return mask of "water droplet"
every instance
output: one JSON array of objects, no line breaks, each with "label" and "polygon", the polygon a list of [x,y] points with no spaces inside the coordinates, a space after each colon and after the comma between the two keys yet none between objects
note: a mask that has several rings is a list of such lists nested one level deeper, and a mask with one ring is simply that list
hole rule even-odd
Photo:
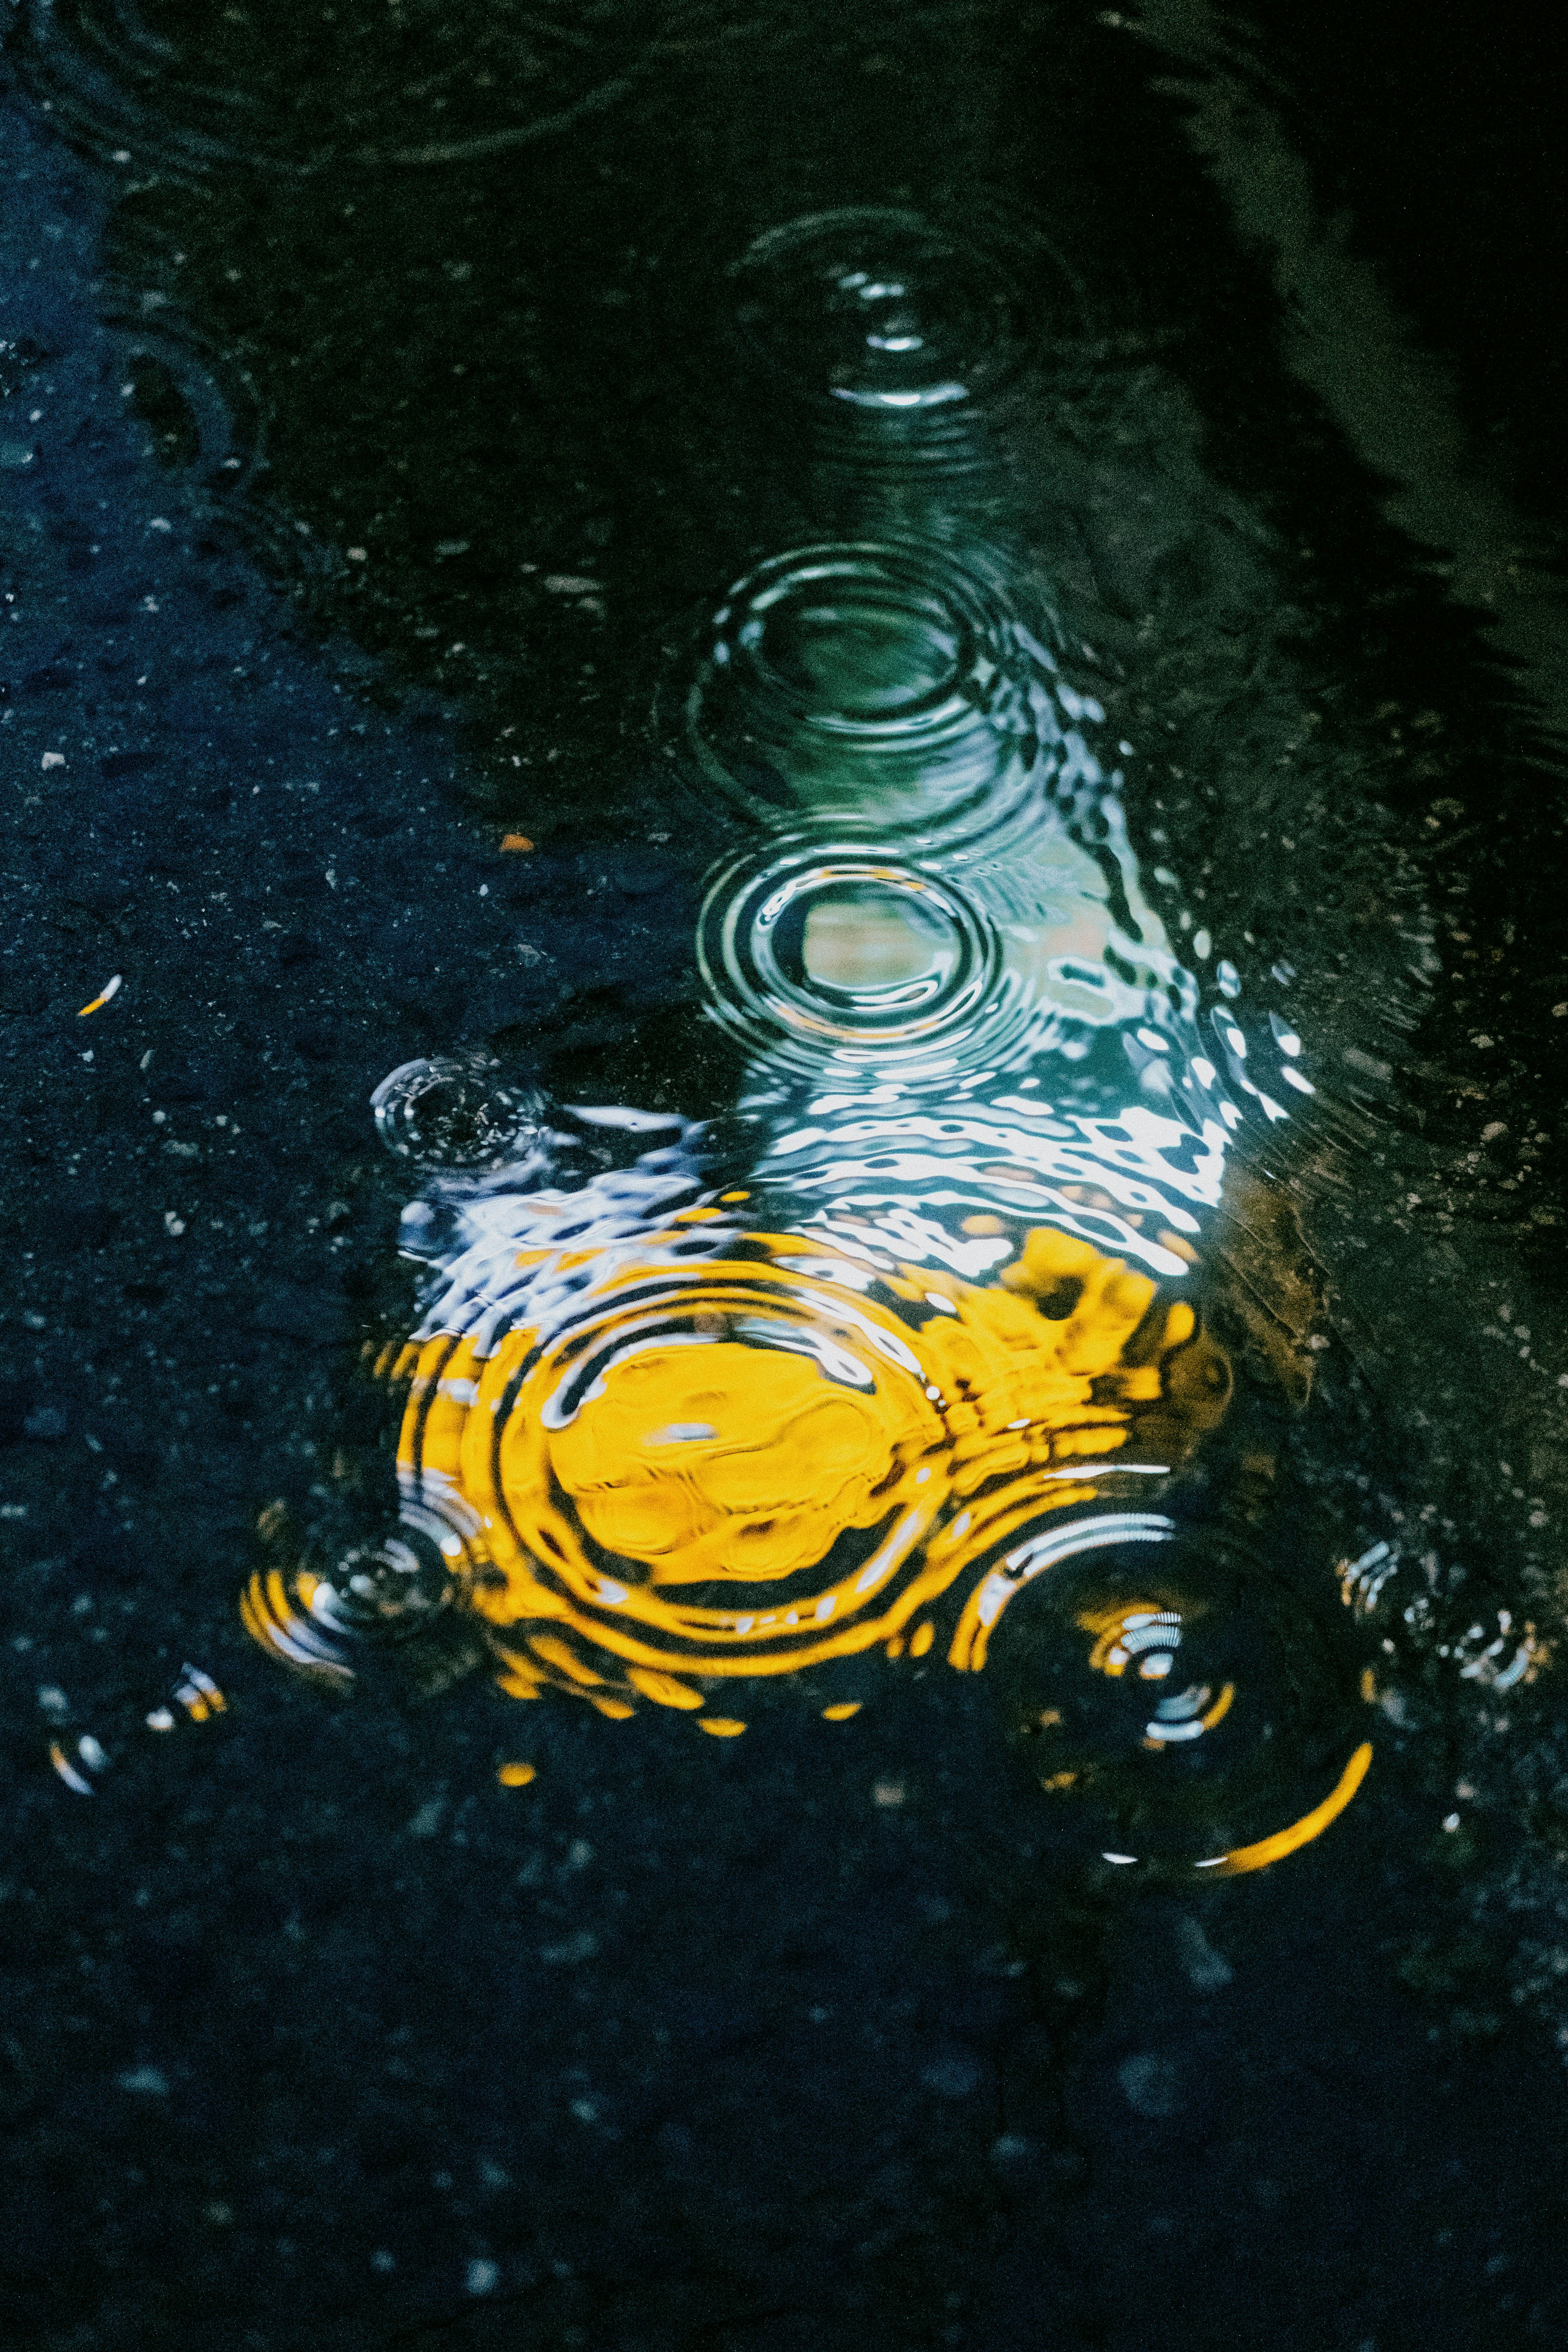
[{"label": "water droplet", "polygon": [[957,1043],[976,1060],[989,1050],[995,1028],[986,1013],[1009,1008],[995,995],[1004,961],[1001,941],[988,915],[955,883],[877,845],[835,836],[807,835],[731,862],[711,883],[699,927],[699,961],[717,1018],[752,1047],[819,1073],[827,1055],[843,1067],[889,1075],[929,1069],[936,1059],[949,1072]]},{"label": "water droplet", "polygon": [[523,1157],[540,1132],[544,1112],[543,1099],[533,1089],[504,1082],[489,1055],[420,1058],[401,1066],[379,1084],[371,1098],[377,1130],[385,1147],[398,1157],[456,1169],[480,1169]]},{"label": "water droplet", "polygon": [[736,321],[748,345],[776,377],[803,394],[890,419],[931,413],[973,400],[1002,380],[1029,346],[1031,313],[1048,329],[1076,325],[1078,302],[1063,270],[1016,231],[979,241],[933,224],[913,210],[864,207],[809,215],[758,237],[733,270]]}]

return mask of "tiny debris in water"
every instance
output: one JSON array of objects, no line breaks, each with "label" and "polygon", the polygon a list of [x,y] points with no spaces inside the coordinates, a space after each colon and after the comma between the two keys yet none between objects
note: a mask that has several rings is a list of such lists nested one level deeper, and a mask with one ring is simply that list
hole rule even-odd
[{"label": "tiny debris in water", "polygon": [[110,978],[100,992],[90,1001],[79,1010],[78,1017],[86,1017],[105,1006],[119,991],[122,983],[122,976],[117,973]]}]

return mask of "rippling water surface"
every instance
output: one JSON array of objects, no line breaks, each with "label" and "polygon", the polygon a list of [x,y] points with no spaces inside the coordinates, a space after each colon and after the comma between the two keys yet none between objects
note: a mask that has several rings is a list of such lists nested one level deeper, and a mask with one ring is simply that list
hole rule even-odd
[{"label": "rippling water surface", "polygon": [[104,2082],[120,2104],[105,2226],[64,2284],[23,2245],[14,2267],[35,2343],[154,2344],[181,2296],[248,2343],[736,2344],[1111,2343],[1127,2232],[1182,2232],[1206,2282],[1173,2341],[1308,2343],[1312,2195],[1342,2235],[1368,2226],[1335,2152],[1355,2116],[1459,2091],[1377,2163],[1456,2218],[1332,2262],[1339,2343],[1385,2352],[1431,2243],[1458,2244],[1433,2342],[1551,2338],[1462,2181],[1495,2169],[1524,2091],[1560,2114],[1562,1318],[1555,541],[1520,520],[1529,467],[1470,455],[1454,383],[1327,207],[1300,47],[1201,8],[1120,16],[886,0],[858,15],[658,4],[265,11],[23,3],[7,47],[19,204],[0,323],[4,481],[15,488],[3,726],[16,780],[17,920],[0,984],[29,1174],[0,1404],[14,1483],[22,1841],[5,1964],[50,2040],[6,2039],[39,2244],[73,2241],[77,2143]]}]

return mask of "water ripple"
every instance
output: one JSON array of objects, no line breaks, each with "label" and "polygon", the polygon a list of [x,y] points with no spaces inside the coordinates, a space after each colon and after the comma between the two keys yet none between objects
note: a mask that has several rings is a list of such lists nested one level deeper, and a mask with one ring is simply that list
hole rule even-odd
[{"label": "water ripple", "polygon": [[1080,332],[1082,302],[1079,288],[1037,236],[974,212],[953,232],[907,208],[856,207],[805,215],[762,234],[732,268],[736,323],[745,344],[776,379],[812,400],[826,399],[888,417],[952,406],[979,398],[1005,380],[1031,347]]},{"label": "water ripple", "polygon": [[1043,791],[1052,768],[1071,758],[1070,735],[1053,688],[1054,656],[1021,621],[979,553],[961,565],[930,544],[893,541],[812,545],[775,557],[733,584],[712,617],[682,699],[687,759],[752,818],[773,826],[835,808],[855,817],[871,809],[882,835],[931,848],[1003,833]]},{"label": "water ripple", "polygon": [[784,1054],[814,1073],[826,1060],[845,1071],[951,1070],[959,1048],[984,1053],[1020,994],[1007,986],[1002,938],[990,914],[951,877],[841,829],[826,839],[814,833],[731,861],[712,878],[700,922],[697,956],[719,1022],[760,1053]]},{"label": "water ripple", "polygon": [[523,1158],[540,1139],[544,1109],[542,1099],[530,1088],[506,1083],[488,1054],[418,1058],[399,1066],[379,1084],[372,1097],[372,1109],[382,1142],[397,1157],[427,1164],[466,1169],[499,1165]]},{"label": "water ripple", "polygon": [[583,7],[569,0],[500,0],[486,7],[405,0],[376,13],[352,5],[282,15],[243,5],[200,8],[174,0],[26,0],[10,47],[21,72],[58,122],[93,152],[178,175],[198,175],[232,164],[296,177],[340,164],[444,165],[504,152],[561,131],[622,99],[667,39],[698,13],[658,0],[624,0]]}]

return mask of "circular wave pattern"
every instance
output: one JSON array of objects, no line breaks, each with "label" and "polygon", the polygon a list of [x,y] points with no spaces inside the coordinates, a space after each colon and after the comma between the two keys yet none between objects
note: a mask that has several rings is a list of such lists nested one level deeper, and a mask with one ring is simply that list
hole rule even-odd
[{"label": "circular wave pattern", "polygon": [[713,878],[697,933],[699,962],[716,1019],[752,1048],[829,1077],[854,1068],[903,1073],[951,1068],[961,1047],[969,1055],[988,1050],[1013,993],[1005,983],[1001,939],[986,912],[954,881],[840,835],[829,840],[813,835],[734,861]]},{"label": "circular wave pattern", "polygon": [[717,613],[685,701],[685,742],[697,765],[752,818],[773,826],[835,811],[853,818],[873,810],[879,835],[910,845],[972,847],[1001,837],[1039,790],[1035,777],[1047,685],[1004,598],[973,570],[960,567],[937,550],[913,543],[813,545],[773,559],[734,585]]},{"label": "circular wave pattern", "polygon": [[1300,1601],[1235,1541],[1211,1528],[1183,1531],[1162,1513],[1121,1513],[1033,1532],[993,1568],[973,1594],[957,1643],[972,1670],[985,1665],[994,1647],[1008,1731],[1047,1792],[1088,1811],[1111,1863],[1173,1862],[1231,1874],[1263,1866],[1317,1834],[1352,1795],[1371,1757],[1349,1728],[1357,1692],[1333,1646]]},{"label": "circular wave pattern", "polygon": [[164,326],[156,317],[115,319],[121,398],[147,431],[150,454],[161,467],[186,476],[210,502],[237,503],[251,489],[256,476],[265,467],[266,409],[249,370],[207,344],[186,326]]},{"label": "circular wave pattern", "polygon": [[826,398],[874,417],[926,419],[987,393],[1008,374],[1038,335],[1077,327],[1079,299],[1059,264],[1033,240],[970,240],[908,209],[858,207],[807,215],[764,233],[734,267],[737,325],[747,344],[775,377],[813,400]]},{"label": "circular wave pattern", "polygon": [[1047,1513],[1126,1489],[1121,1454],[1157,1436],[1165,1464],[1195,1443],[1202,1418],[1183,1413],[1181,1365],[1195,1342],[1192,1309],[1157,1302],[1155,1283],[1060,1233],[1035,1231],[994,1289],[922,1265],[875,1271],[811,1234],[746,1234],[698,1209],[681,1224],[584,1272],[571,1252],[539,1268],[531,1316],[498,1329],[494,1305],[469,1333],[441,1332],[408,1350],[400,1468],[411,1506],[447,1520],[449,1554],[474,1609],[495,1627],[516,1695],[564,1686],[614,1714],[646,1701],[702,1708],[715,1682],[784,1675],[879,1646],[931,1646],[936,1605],[977,1561]]},{"label": "circular wave pattern", "polygon": [[377,1131],[384,1146],[397,1157],[463,1171],[483,1169],[519,1158],[539,1139],[544,1117],[543,1099],[531,1089],[504,1084],[489,1057],[481,1054],[416,1059],[399,1066],[379,1084],[370,1098]]},{"label": "circular wave pattern", "polygon": [[449,1213],[443,1289],[421,1334],[377,1367],[405,1395],[398,1455],[403,1521],[390,1539],[354,1548],[326,1576],[281,1552],[251,1580],[242,1608],[251,1635],[301,1673],[339,1682],[388,1659],[434,1689],[489,1653],[511,1696],[574,1695],[609,1717],[676,1708],[712,1736],[735,1737],[773,1692],[818,1688],[830,1718],[856,1712],[867,1685],[857,1664],[879,1651],[993,1676],[1005,1724],[1072,1836],[1118,1864],[1234,1874],[1264,1866],[1320,1833],[1352,1797],[1372,1751],[1350,1740],[1347,1664],[1282,1580],[1221,1525],[1181,1527],[1182,1469],[1230,1409],[1232,1365],[1173,1255],[1163,1279],[1053,1224],[974,1215],[952,1237],[913,1216],[832,1213],[801,1229],[753,1230],[749,1191],[695,1200],[666,1152],[572,1193],[441,1181]]},{"label": "circular wave pattern", "polygon": [[[552,1338],[516,1330],[480,1365],[459,1341],[437,1341],[423,1359],[405,1427],[405,1459],[423,1496],[464,1496],[485,1521],[484,1549],[501,1581],[475,1580],[477,1605],[498,1624],[523,1626],[513,1678],[573,1683],[607,1697],[615,1682],[658,1703],[679,1705],[687,1688],[646,1677],[789,1674],[807,1660],[865,1646],[898,1626],[920,1599],[913,1561],[944,1497],[942,1415],[910,1335],[888,1307],[808,1271],[805,1250],[713,1255],[697,1239],[699,1255],[632,1265]],[[574,1633],[605,1655],[595,1658],[563,1637]]]},{"label": "circular wave pattern", "polygon": [[450,1568],[461,1549],[447,1521],[415,1505],[405,1509],[397,1534],[380,1544],[354,1547],[327,1577],[301,1562],[280,1561],[254,1572],[240,1599],[241,1620],[255,1641],[299,1670],[329,1680],[350,1681],[368,1653],[426,1636],[459,1591]]},{"label": "circular wave pattern", "polygon": [[285,13],[253,5],[214,7],[173,0],[27,0],[11,49],[27,80],[60,122],[95,151],[125,151],[132,163],[197,174],[229,164],[300,176],[341,164],[440,164],[497,154],[557,131],[622,98],[673,22],[691,15],[661,0],[399,0],[389,9]]}]

